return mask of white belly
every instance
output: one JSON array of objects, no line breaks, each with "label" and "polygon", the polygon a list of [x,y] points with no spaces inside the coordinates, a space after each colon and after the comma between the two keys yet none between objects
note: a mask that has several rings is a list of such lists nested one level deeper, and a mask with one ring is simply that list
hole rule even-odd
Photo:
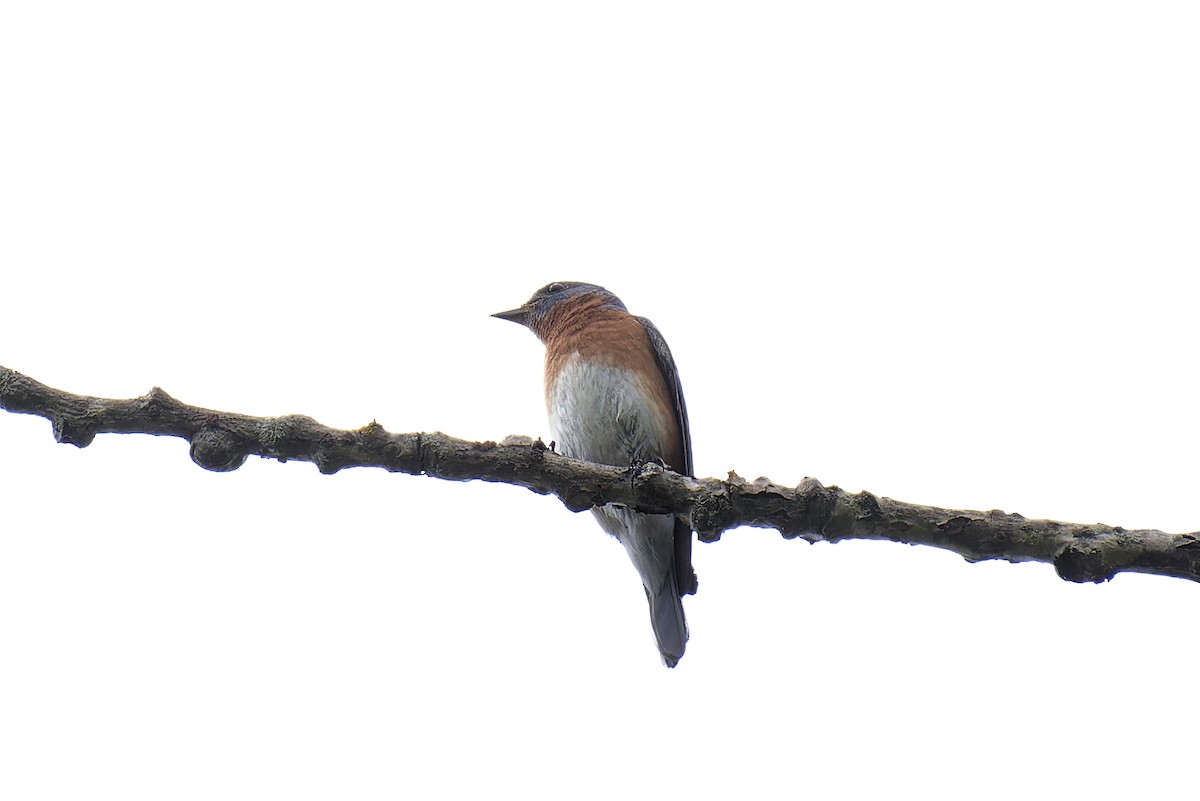
[{"label": "white belly", "polygon": [[659,404],[647,402],[652,389],[637,373],[623,368],[581,360],[576,354],[566,363],[548,394],[549,425],[558,451],[573,458],[624,467],[633,461],[659,458],[673,450],[668,441],[671,428]]},{"label": "white belly", "polygon": [[[550,427],[558,451],[573,458],[627,468],[634,460],[648,461],[670,452],[669,439],[673,431],[660,405],[645,402],[650,389],[637,373],[629,370],[582,360],[575,356],[567,363],[548,395]],[[609,505],[592,510],[603,529],[622,542],[649,592],[657,591],[672,565],[674,518],[670,515],[653,515],[637,513],[620,506]]]}]

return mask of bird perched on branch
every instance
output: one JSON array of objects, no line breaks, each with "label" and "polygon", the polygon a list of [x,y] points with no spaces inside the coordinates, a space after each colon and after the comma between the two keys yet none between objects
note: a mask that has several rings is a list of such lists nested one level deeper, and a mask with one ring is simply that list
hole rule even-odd
[{"label": "bird perched on branch", "polygon": [[[528,327],[545,345],[545,393],[551,432],[560,452],[572,458],[616,466],[659,460],[680,474],[693,475],[690,435],[684,400],[674,360],[663,337],[650,321],[630,314],[620,299],[600,286],[576,282],[554,282],[538,290],[523,306],[493,315]],[[661,656],[667,667],[674,667],[683,655],[688,637],[681,596],[696,592],[697,583],[691,562],[691,529],[687,523],[671,515],[646,514],[611,504],[591,510],[605,531],[619,539],[640,575],[649,602],[651,621]]]}]

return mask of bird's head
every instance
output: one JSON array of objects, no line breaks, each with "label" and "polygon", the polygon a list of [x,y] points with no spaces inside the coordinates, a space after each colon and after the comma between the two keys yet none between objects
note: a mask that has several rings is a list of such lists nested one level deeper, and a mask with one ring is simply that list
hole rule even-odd
[{"label": "bird's head", "polygon": [[579,282],[553,282],[541,288],[523,305],[514,309],[496,313],[492,316],[526,326],[543,340],[551,327],[579,310],[603,308],[626,311],[624,304],[614,294],[597,285]]}]

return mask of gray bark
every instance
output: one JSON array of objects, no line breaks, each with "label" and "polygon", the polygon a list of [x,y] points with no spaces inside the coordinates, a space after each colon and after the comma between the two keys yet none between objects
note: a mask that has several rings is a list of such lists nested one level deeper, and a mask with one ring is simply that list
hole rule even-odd
[{"label": "gray bark", "polygon": [[785,538],[832,542],[848,539],[875,539],[948,549],[971,561],[994,560],[1051,562],[1063,579],[1078,582],[1102,582],[1125,570],[1200,580],[1200,532],[1183,534],[1027,519],[1017,514],[944,509],[900,502],[866,492],[850,493],[807,477],[796,487],[785,487],[761,478],[750,482],[731,472],[726,479],[684,477],[653,463],[618,467],[581,462],[558,454],[540,440],[512,436],[501,442],[470,442],[438,433],[390,433],[374,422],[354,431],[329,428],[306,416],[257,417],[189,406],[156,387],[142,397],[118,400],[77,395],[49,387],[15,371],[0,366],[0,406],[8,411],[46,417],[57,441],[85,447],[100,433],[141,433],[187,439],[193,461],[207,470],[230,471],[242,465],[248,456],[313,462],[326,475],[350,467],[378,467],[391,471],[458,481],[479,480],[506,483],[558,497],[573,512],[613,502],[651,513],[673,513],[688,519],[702,541],[716,542],[724,532],[744,525],[777,529]]}]

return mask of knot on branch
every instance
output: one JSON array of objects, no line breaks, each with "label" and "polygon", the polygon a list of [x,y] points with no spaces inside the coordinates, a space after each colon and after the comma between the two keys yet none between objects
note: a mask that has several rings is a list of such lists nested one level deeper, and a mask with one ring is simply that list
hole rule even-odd
[{"label": "knot on branch", "polygon": [[135,407],[138,411],[143,412],[152,419],[159,417],[167,408],[179,405],[179,402],[162,389],[156,386],[151,389],[147,394],[136,399]]},{"label": "knot on branch", "polygon": [[71,444],[81,448],[87,447],[93,441],[96,434],[95,426],[87,423],[78,418],[63,416],[55,416],[52,421],[53,434],[57,442],[64,444]]},{"label": "knot on branch", "polygon": [[218,472],[229,472],[242,466],[248,456],[248,451],[242,440],[232,433],[224,429],[206,426],[198,431],[191,440],[190,455],[194,463],[207,470]]},{"label": "knot on branch", "polygon": [[359,437],[365,441],[380,440],[386,439],[388,435],[385,429],[375,420],[372,421],[355,432]]},{"label": "knot on branch", "polygon": [[722,482],[707,480],[703,482],[707,491],[697,495],[690,514],[690,523],[699,540],[705,542],[718,542],[724,531],[734,528],[741,523],[736,504],[738,489],[746,483],[735,471],[729,471],[727,480]]},{"label": "knot on branch", "polygon": [[1100,542],[1090,537],[1080,537],[1067,544],[1054,559],[1053,563],[1056,571],[1062,579],[1078,583],[1102,583],[1112,579],[1117,571],[1117,567],[1110,563]]},{"label": "knot on branch", "polygon": [[[792,530],[791,537],[798,537],[812,543],[822,540],[830,540],[827,530],[837,509],[838,487],[825,487],[817,478],[805,477],[795,489],[798,505],[803,510]],[[869,496],[875,514],[879,513],[878,504],[874,496]],[[784,536],[788,538],[788,533],[784,532]]]}]

